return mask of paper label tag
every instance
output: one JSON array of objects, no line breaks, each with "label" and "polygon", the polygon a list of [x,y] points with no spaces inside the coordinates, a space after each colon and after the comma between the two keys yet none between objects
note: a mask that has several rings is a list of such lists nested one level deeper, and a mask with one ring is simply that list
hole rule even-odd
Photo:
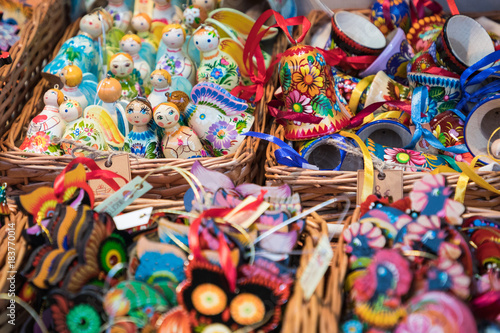
[{"label": "paper label tag", "polygon": [[[374,171],[374,183],[373,194],[376,194],[383,198],[388,198],[390,202],[394,202],[403,198],[403,170],[384,170],[385,178],[381,179],[378,171]],[[357,179],[357,204],[360,205],[361,203],[361,196],[364,183],[364,170],[358,170]]]},{"label": "paper label tag", "polygon": [[113,217],[117,215],[121,212],[130,204],[138,198],[147,192],[152,189],[152,185],[150,184],[141,177],[137,176],[131,181],[109,197],[105,200],[98,206],[95,209],[95,211],[109,214]]},{"label": "paper label tag", "polygon": [[125,230],[129,229],[148,224],[151,214],[153,210],[153,207],[146,208],[134,211],[114,217],[113,219],[118,230]]},{"label": "paper label tag", "polygon": [[304,293],[304,298],[306,301],[310,299],[319,283],[326,272],[328,268],[333,257],[333,251],[331,248],[328,236],[323,235],[319,241],[317,246],[314,251],[300,279],[300,283]]},{"label": "paper label tag", "polygon": [[[96,161],[96,164],[103,170],[107,170],[115,173],[119,175],[124,177],[127,181],[131,181],[131,174],[129,158],[128,154],[113,155],[111,159],[111,164],[108,168],[106,165],[107,159]],[[108,195],[115,192],[114,190],[103,181],[98,179],[93,180],[89,180],[89,185],[93,190],[95,195]],[[118,184],[119,186],[123,186],[127,183],[120,178],[113,178]]]},{"label": "paper label tag", "polygon": [[246,229],[250,228],[250,227],[271,205],[267,202],[263,201],[256,210],[252,212],[246,211],[241,211],[244,207],[257,200],[254,196],[249,196],[243,200],[243,201],[224,217],[224,220],[232,223],[237,224]]}]

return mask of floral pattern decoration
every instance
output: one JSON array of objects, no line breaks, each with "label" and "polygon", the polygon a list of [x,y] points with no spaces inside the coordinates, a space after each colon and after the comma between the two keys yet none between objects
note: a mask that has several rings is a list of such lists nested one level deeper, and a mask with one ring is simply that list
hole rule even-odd
[{"label": "floral pattern decoration", "polygon": [[219,150],[231,147],[232,140],[235,140],[238,134],[238,133],[234,124],[224,121],[220,121],[210,126],[208,133],[209,133],[206,138],[212,144],[214,148]]}]

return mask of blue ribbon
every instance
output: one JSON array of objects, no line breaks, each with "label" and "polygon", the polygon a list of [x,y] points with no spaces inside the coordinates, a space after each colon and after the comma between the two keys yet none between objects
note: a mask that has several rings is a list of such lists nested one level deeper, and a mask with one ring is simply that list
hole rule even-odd
[{"label": "blue ribbon", "polygon": [[474,76],[471,80],[470,77],[480,69],[500,59],[500,49],[486,56],[465,70],[460,77],[460,81],[462,94],[462,98],[455,108],[461,110],[465,107],[467,112],[466,104],[469,102],[477,103],[487,94],[500,91],[500,81],[495,81],[483,87],[472,94],[467,92],[466,88],[476,84],[482,83],[485,80],[492,75],[500,71],[500,65],[495,66],[488,68]]},{"label": "blue ribbon", "polygon": [[[407,149],[414,149],[415,146],[422,137],[432,146],[437,149],[457,154],[467,153],[468,150],[465,144],[458,145],[450,147],[446,147],[428,130],[422,127],[421,115],[427,111],[429,97],[427,88],[424,86],[419,86],[413,90],[412,101],[412,110],[411,114],[412,122],[416,127],[411,143],[404,148]],[[466,119],[462,114],[458,115],[462,119]]]},{"label": "blue ribbon", "polygon": [[275,151],[275,157],[278,163],[287,166],[291,167],[295,167],[307,169],[318,170],[316,166],[310,164],[298,153],[292,148],[284,142],[278,138],[274,136],[267,134],[250,131],[242,135],[249,136],[268,141],[279,146],[281,148]]}]

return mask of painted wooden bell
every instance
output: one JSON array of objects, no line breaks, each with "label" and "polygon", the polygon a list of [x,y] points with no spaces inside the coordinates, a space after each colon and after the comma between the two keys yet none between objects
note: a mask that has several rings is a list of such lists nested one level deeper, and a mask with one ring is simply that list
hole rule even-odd
[{"label": "painted wooden bell", "polygon": [[302,45],[295,45],[288,49],[281,58],[279,75],[286,111],[321,118],[320,122],[316,124],[304,121],[308,116],[294,120],[286,120],[285,133],[285,139],[295,141],[312,139],[337,132],[349,125],[349,120],[352,116],[351,111],[341,103],[339,103],[334,89],[334,82],[329,65],[327,65],[322,54],[314,47]]}]

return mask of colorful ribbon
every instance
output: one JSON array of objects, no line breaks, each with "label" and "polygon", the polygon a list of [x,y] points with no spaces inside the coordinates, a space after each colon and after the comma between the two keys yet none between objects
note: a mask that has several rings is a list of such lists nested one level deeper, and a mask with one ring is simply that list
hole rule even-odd
[{"label": "colorful ribbon", "polygon": [[275,155],[276,161],[280,164],[290,167],[294,167],[306,169],[319,170],[316,166],[310,164],[298,153],[294,149],[278,138],[274,136],[267,134],[255,132],[250,131],[244,134],[245,135],[257,138],[268,141],[280,147],[281,148],[275,151]]},{"label": "colorful ribbon", "polygon": [[322,54],[325,59],[326,63],[331,66],[348,67],[357,70],[363,70],[367,68],[376,60],[378,56],[374,55],[358,56],[350,56],[343,50],[337,47],[332,50],[327,50],[316,48],[316,50]]},{"label": "colorful ribbon", "polygon": [[370,104],[361,111],[354,116],[350,121],[349,129],[361,127],[360,126],[365,123],[365,118],[371,115],[382,106],[386,105],[390,106],[395,107],[406,113],[411,114],[411,105],[403,101],[385,101],[381,102],[378,102]]},{"label": "colorful ribbon", "polygon": [[295,112],[291,111],[282,111],[277,108],[283,106],[283,102],[275,100],[268,103],[268,108],[269,112],[272,116],[276,118],[277,122],[285,127],[286,121],[284,120],[295,121],[299,121],[305,123],[319,124],[324,118],[313,115],[302,113]]},{"label": "colorful ribbon", "polygon": [[[302,16],[286,19],[279,13],[271,9],[269,9],[258,18],[251,30],[245,44],[243,55],[243,61],[246,71],[248,72],[253,85],[249,86],[244,86],[241,84],[231,91],[232,94],[248,101],[254,96],[253,102],[256,103],[263,97],[265,84],[267,83],[273,74],[275,65],[279,62],[281,54],[272,61],[270,66],[266,69],[264,59],[260,45],[261,40],[270,28],[281,28],[291,43],[296,44],[301,42],[305,37],[310,28],[311,24],[307,18]],[[301,36],[294,41],[288,30],[288,27],[302,25],[303,27]],[[276,24],[261,31],[263,25],[273,14],[276,20]],[[254,64],[254,57],[256,62],[256,67]]]},{"label": "colorful ribbon", "polygon": [[355,88],[352,92],[351,95],[349,102],[349,107],[352,113],[355,114],[360,101],[361,97],[368,86],[372,83],[375,76],[376,75],[371,75],[364,78],[358,82]]},{"label": "colorful ribbon", "polygon": [[[413,90],[411,113],[412,122],[416,128],[411,142],[404,149],[413,149],[420,139],[424,138],[430,145],[439,150],[445,151],[457,154],[467,153],[468,150],[465,144],[457,145],[449,147],[445,147],[431,132],[422,126],[422,115],[427,111],[429,98],[427,88],[424,86],[419,86]],[[459,114],[462,120],[464,115]]]}]

